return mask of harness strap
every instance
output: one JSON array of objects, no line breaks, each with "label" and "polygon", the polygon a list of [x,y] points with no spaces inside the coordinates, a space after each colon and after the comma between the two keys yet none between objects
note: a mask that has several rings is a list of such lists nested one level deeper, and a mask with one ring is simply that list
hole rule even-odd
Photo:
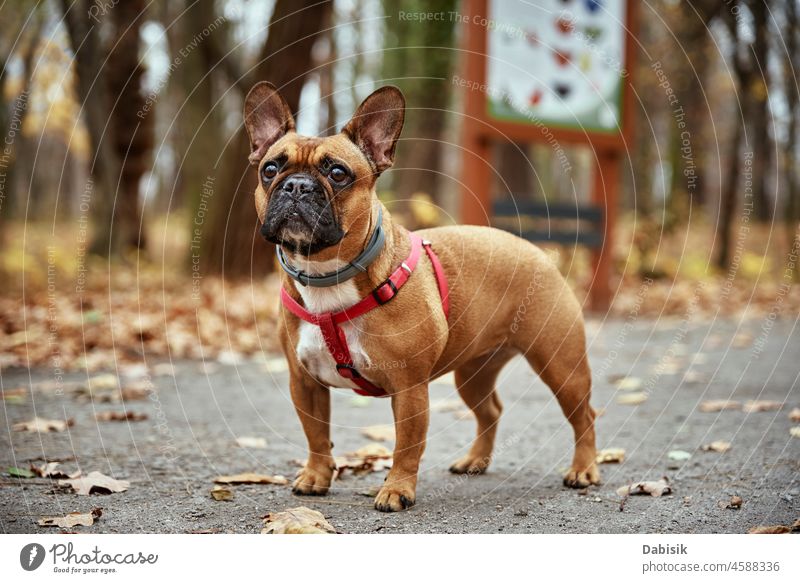
[{"label": "harness strap", "polygon": [[338,325],[344,322],[350,321],[393,299],[403,285],[407,282],[417,265],[423,246],[432,264],[442,302],[443,311],[447,319],[449,312],[449,294],[446,276],[439,260],[433,250],[429,241],[424,241],[418,234],[410,233],[411,251],[406,260],[391,274],[389,278],[373,290],[370,294],[354,305],[338,312],[312,313],[307,310],[288,294],[285,288],[281,287],[281,302],[286,309],[306,322],[319,326],[327,348],[336,363],[336,368],[339,375],[351,381],[359,388],[352,390],[361,395],[379,397],[388,396],[385,390],[376,386],[361,376],[354,366],[344,331]]}]

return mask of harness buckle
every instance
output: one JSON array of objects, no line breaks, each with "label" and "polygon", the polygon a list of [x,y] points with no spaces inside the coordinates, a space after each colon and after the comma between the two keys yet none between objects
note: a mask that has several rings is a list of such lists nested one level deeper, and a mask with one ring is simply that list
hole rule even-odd
[{"label": "harness buckle", "polygon": [[[337,363],[336,367],[338,374],[344,378],[352,380],[353,379],[360,379],[362,378],[359,372],[355,368],[353,364],[341,363]],[[344,371],[348,371],[346,375]]]},{"label": "harness buckle", "polygon": [[394,298],[398,291],[398,290],[393,280],[388,279],[375,289],[372,294],[378,304],[383,305],[387,303]]}]

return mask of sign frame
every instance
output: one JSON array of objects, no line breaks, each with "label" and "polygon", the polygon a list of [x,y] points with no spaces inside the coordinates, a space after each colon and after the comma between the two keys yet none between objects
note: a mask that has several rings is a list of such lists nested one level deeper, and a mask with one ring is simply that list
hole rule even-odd
[{"label": "sign frame", "polygon": [[617,218],[618,193],[621,185],[621,157],[632,144],[634,115],[633,66],[635,59],[637,1],[627,0],[625,8],[623,66],[620,75],[622,79],[622,110],[620,114],[620,128],[617,132],[583,130],[556,126],[545,126],[548,131],[546,137],[542,131],[542,125],[497,119],[489,115],[487,96],[488,27],[484,24],[489,21],[489,2],[502,0],[463,0],[463,20],[466,28],[464,42],[463,80],[471,86],[466,86],[464,98],[464,117],[462,129],[461,221],[468,224],[489,225],[491,221],[491,181],[494,170],[491,164],[491,143],[498,142],[541,143],[554,138],[558,143],[585,145],[592,149],[595,161],[591,183],[591,203],[601,208],[603,212],[602,226],[603,244],[592,251],[593,274],[589,292],[590,308],[595,311],[607,311],[612,299],[610,282],[614,226]]}]

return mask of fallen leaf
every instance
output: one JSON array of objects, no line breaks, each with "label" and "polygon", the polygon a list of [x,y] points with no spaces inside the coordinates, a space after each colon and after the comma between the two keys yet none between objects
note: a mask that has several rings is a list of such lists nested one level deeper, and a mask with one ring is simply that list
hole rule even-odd
[{"label": "fallen leaf", "polygon": [[704,373],[689,369],[691,370],[686,371],[683,377],[683,382],[690,384],[699,384],[708,382],[708,376]]},{"label": "fallen leaf", "polygon": [[647,399],[647,394],[643,392],[633,392],[635,393],[624,394],[617,396],[616,401],[618,404],[625,405],[638,405],[644,403]]},{"label": "fallen leaf", "polygon": [[634,391],[640,389],[642,385],[642,380],[637,377],[633,377],[628,376],[617,379],[615,383],[619,390]]},{"label": "fallen leaf", "polygon": [[475,414],[472,410],[465,408],[458,410],[453,412],[454,418],[458,420],[467,420],[475,418]]},{"label": "fallen leaf", "polygon": [[335,534],[336,530],[329,524],[322,513],[306,507],[297,507],[286,511],[267,514],[264,518],[264,527],[260,533],[264,534]]},{"label": "fallen leaf", "polygon": [[8,467],[7,472],[10,476],[14,477],[23,478],[31,478],[35,477],[35,473],[30,470],[24,468],[12,467]]},{"label": "fallen leaf", "polygon": [[89,378],[88,385],[89,390],[92,392],[100,390],[117,389],[119,386],[119,380],[116,375],[108,373],[94,376]]},{"label": "fallen leaf", "polygon": [[50,462],[39,466],[32,464],[30,466],[31,471],[38,477],[54,479],[75,479],[81,475],[80,469],[72,473],[68,473],[58,469],[59,462]]},{"label": "fallen leaf", "polygon": [[745,403],[742,409],[746,413],[778,410],[782,408],[783,404],[782,402],[766,400],[750,400]]},{"label": "fallen leaf", "polygon": [[71,486],[77,495],[90,495],[91,493],[106,494],[116,493],[126,491],[130,484],[128,481],[114,479],[97,471],[93,471],[86,476],[72,479],[59,480],[58,486]]},{"label": "fallen leaf", "polygon": [[748,534],[783,534],[790,533],[793,529],[791,527],[784,525],[772,525],[768,526],[758,526],[751,528],[748,532]]},{"label": "fallen leaf", "polygon": [[262,437],[251,437],[243,436],[237,438],[236,442],[239,446],[244,448],[265,449],[267,445],[266,439]]},{"label": "fallen leaf", "polygon": [[465,408],[463,401],[459,399],[440,399],[430,402],[430,412],[453,412]]},{"label": "fallen leaf", "polygon": [[720,508],[727,509],[736,509],[736,510],[740,509],[743,503],[743,499],[739,496],[735,495],[730,498],[731,499],[727,502],[719,502]]},{"label": "fallen leaf", "polygon": [[710,443],[711,444],[703,445],[701,449],[704,451],[711,451],[721,453],[728,451],[732,446],[730,442],[725,441],[721,440],[717,440]]},{"label": "fallen leaf", "polygon": [[601,464],[606,463],[623,463],[625,456],[625,449],[619,448],[607,448],[599,451],[597,455],[596,461]]},{"label": "fallen leaf", "polygon": [[215,477],[213,482],[220,484],[229,484],[233,485],[240,484],[269,484],[284,485],[288,484],[288,480],[284,477],[279,475],[273,476],[255,473],[240,473],[240,474],[220,476]]},{"label": "fallen leaf", "polygon": [[33,420],[19,423],[13,425],[13,430],[16,431],[37,432],[42,433],[63,431],[74,424],[74,419],[67,419],[66,421],[58,420],[52,420],[36,417]]},{"label": "fallen leaf", "polygon": [[667,453],[668,459],[675,461],[685,461],[689,460],[693,455],[689,452],[681,450],[673,450]]},{"label": "fallen leaf", "polygon": [[76,526],[91,526],[102,514],[102,508],[96,508],[88,513],[84,513],[74,512],[62,517],[56,516],[46,516],[39,519],[37,523],[41,526],[55,526],[63,528],[72,528]]},{"label": "fallen leaf", "polygon": [[124,386],[119,393],[120,398],[124,401],[138,401],[147,399],[150,393],[154,391],[153,385],[148,381],[143,381],[139,383],[134,383]]},{"label": "fallen leaf", "polygon": [[345,471],[350,470],[354,475],[376,472],[391,468],[393,463],[392,452],[384,446],[378,443],[372,443],[358,449],[354,452],[348,453],[342,456],[337,456],[334,458],[337,468],[335,475],[336,479],[340,478]]},{"label": "fallen leaf", "polygon": [[285,358],[268,358],[264,363],[264,368],[266,372],[275,373],[279,373],[284,372],[288,370],[288,364]]},{"label": "fallen leaf", "polygon": [[0,392],[2,396],[3,401],[8,404],[20,404],[25,403],[27,395],[27,389],[24,387],[20,387],[18,388],[10,389]]},{"label": "fallen leaf", "polygon": [[725,410],[737,410],[741,408],[741,404],[737,401],[723,400],[709,400],[702,402],[699,406],[699,411],[704,412],[717,412]]},{"label": "fallen leaf", "polygon": [[664,477],[657,481],[644,481],[621,487],[617,489],[617,494],[621,496],[649,494],[654,497],[659,497],[663,495],[672,493],[672,489],[668,482],[668,478]]},{"label": "fallen leaf", "polygon": [[800,438],[800,426],[798,426],[790,428],[789,432],[791,436],[796,438]]},{"label": "fallen leaf", "polygon": [[789,419],[794,422],[800,422],[800,408],[794,408],[789,414]]},{"label": "fallen leaf", "polygon": [[137,413],[133,411],[106,411],[95,414],[96,421],[106,422],[115,421],[130,421],[134,422],[146,420],[149,417],[144,413]]},{"label": "fallen leaf", "polygon": [[392,453],[389,449],[382,445],[377,443],[370,443],[360,448],[351,454],[347,454],[356,457],[367,459],[370,458],[388,458],[392,457]]},{"label": "fallen leaf", "polygon": [[362,429],[361,434],[374,441],[395,441],[395,431],[394,426],[390,424],[384,425],[374,425]]},{"label": "fallen leaf", "polygon": [[214,486],[210,492],[212,498],[217,501],[227,501],[233,499],[233,492],[229,489],[218,485]]}]

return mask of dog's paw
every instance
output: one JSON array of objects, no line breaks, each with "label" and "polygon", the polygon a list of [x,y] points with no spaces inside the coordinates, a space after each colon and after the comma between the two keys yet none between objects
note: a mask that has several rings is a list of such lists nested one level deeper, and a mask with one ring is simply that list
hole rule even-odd
[{"label": "dog's paw", "polygon": [[375,508],[382,512],[395,512],[407,509],[414,505],[415,501],[415,493],[414,489],[400,483],[393,485],[384,485],[380,490],[375,499]]},{"label": "dog's paw", "polygon": [[307,467],[303,467],[293,484],[292,488],[292,492],[297,495],[314,495],[321,496],[327,493],[331,483],[332,475],[332,471],[326,468],[319,470]]},{"label": "dog's paw", "polygon": [[456,474],[465,474],[474,475],[483,474],[489,466],[491,459],[489,456],[476,456],[469,454],[454,462],[449,469],[450,472]]},{"label": "dog's paw", "polygon": [[599,471],[596,464],[592,463],[589,467],[582,470],[578,470],[573,467],[566,474],[563,479],[564,486],[572,488],[585,488],[591,485],[599,485],[601,481]]}]

